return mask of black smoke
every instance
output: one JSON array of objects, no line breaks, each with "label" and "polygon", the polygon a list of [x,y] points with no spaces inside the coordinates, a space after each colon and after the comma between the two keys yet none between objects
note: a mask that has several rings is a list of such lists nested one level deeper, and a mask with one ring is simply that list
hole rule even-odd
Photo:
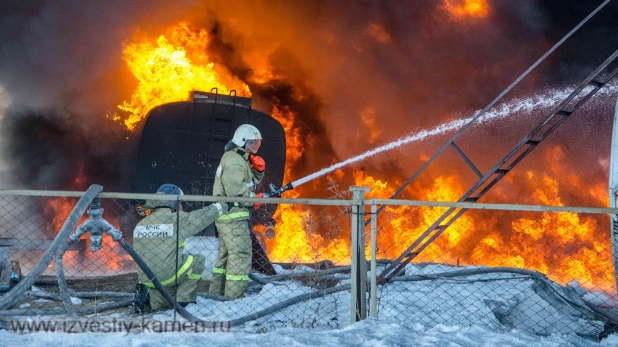
[{"label": "black smoke", "polygon": [[[119,190],[131,189],[135,146],[127,148],[126,137],[132,135],[104,116],[131,95],[135,82],[121,59],[122,43],[130,39],[137,28],[156,36],[167,26],[185,20],[210,31],[214,39],[210,48],[218,61],[251,87],[255,97],[290,107],[300,117],[296,122],[307,145],[306,155],[294,168],[299,176],[315,171],[339,158],[346,158],[410,132],[452,118],[454,113],[481,108],[602,1],[489,1],[490,15],[483,19],[453,20],[441,7],[441,1],[332,1],[286,2],[277,1],[195,2],[111,1],[107,2],[39,1],[0,4],[0,84],[12,100],[0,123],[4,155],[14,184],[27,188],[70,189],[70,171],[85,162],[88,176]],[[592,69],[617,46],[615,17],[618,5],[612,3],[524,83],[517,93],[526,94],[542,86],[560,86],[570,83]],[[368,106],[376,109],[381,134],[376,143],[368,143],[359,116]],[[265,82],[255,80],[251,57],[261,50],[278,78]],[[405,176],[419,159],[416,153],[409,158],[390,158],[374,164]]]},{"label": "black smoke", "polygon": [[2,156],[9,170],[3,179],[13,186],[42,189],[85,189],[74,184],[76,170],[82,166],[89,180],[81,185],[95,183],[106,184],[108,190],[128,189],[134,152],[134,144],[124,141],[129,135],[118,123],[112,122],[105,114],[115,112],[117,105],[131,94],[131,78],[121,59],[122,42],[130,38],[137,22],[150,15],[164,23],[174,16],[170,13],[163,15],[160,2],[141,1],[133,2],[118,1],[83,3],[68,1],[26,1],[22,2],[3,2],[0,6],[0,83],[11,101],[0,121],[0,135],[3,139]]}]

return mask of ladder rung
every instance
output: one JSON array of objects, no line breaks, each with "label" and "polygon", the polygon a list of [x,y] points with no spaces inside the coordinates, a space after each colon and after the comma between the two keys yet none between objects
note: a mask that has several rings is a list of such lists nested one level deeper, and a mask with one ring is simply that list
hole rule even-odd
[{"label": "ladder rung", "polygon": [[535,145],[535,146],[540,143],[540,140],[535,140],[531,139],[527,141],[526,140],[526,144],[531,145]]},{"label": "ladder rung", "polygon": [[442,230],[446,228],[446,226],[444,225],[439,225],[434,228],[431,230]]},{"label": "ladder rung", "polygon": [[475,202],[481,197],[469,197],[465,199],[464,202]]},{"label": "ladder rung", "polygon": [[598,80],[593,79],[587,84],[595,86],[599,88],[600,88],[606,84],[606,83],[598,81]]},{"label": "ladder rung", "polygon": [[406,258],[414,257],[419,254],[417,253],[419,252],[412,252],[408,253],[405,257]]},{"label": "ladder rung", "polygon": [[503,175],[509,172],[511,170],[503,169],[499,169],[494,172],[497,174],[503,174]]}]

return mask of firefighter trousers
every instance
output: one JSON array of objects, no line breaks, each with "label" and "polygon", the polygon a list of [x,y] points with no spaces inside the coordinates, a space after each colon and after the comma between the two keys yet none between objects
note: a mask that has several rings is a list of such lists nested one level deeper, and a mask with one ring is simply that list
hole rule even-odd
[{"label": "firefighter trousers", "polygon": [[215,266],[209,292],[216,295],[224,295],[229,298],[235,299],[243,296],[248,284],[249,274],[251,268],[252,246],[248,219],[234,221],[216,222],[216,226],[219,234],[219,254]]},{"label": "firefighter trousers", "polygon": [[[184,263],[179,264],[178,275],[178,290],[176,293],[176,276],[166,279],[160,279],[165,288],[172,297],[176,297],[177,302],[196,302],[198,283],[201,279],[205,266],[205,258],[200,255],[191,255]],[[171,307],[159,292],[152,284],[148,283],[147,286],[149,290],[150,300],[150,306],[153,311]]]}]

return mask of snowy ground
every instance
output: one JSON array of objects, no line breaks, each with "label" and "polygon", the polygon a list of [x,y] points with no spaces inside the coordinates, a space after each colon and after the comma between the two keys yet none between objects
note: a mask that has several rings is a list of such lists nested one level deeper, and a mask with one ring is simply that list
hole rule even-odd
[{"label": "snowy ground", "polygon": [[[593,340],[603,328],[603,323],[565,303],[577,301],[582,295],[592,301],[610,303],[610,299],[596,293],[586,293],[575,285],[564,287],[519,274],[505,273],[492,273],[463,277],[434,279],[423,281],[391,283],[379,291],[379,318],[350,325],[349,292],[344,291],[294,305],[272,314],[226,331],[209,332],[159,333],[153,325],[139,333],[99,325],[81,327],[88,333],[79,333],[56,332],[19,333],[0,330],[0,345],[46,346],[51,345],[78,346],[191,346],[195,345],[318,346],[587,346],[618,346],[618,333],[598,342]],[[188,307],[189,311],[206,320],[220,320],[235,319],[279,303],[282,297],[289,298],[313,290],[296,281],[287,280],[269,284],[240,300],[225,302],[199,298],[198,303]],[[408,266],[406,275],[434,275],[463,269],[436,265]],[[98,320],[119,321],[130,317],[122,314],[96,316]],[[150,316],[157,321],[172,321],[172,313],[168,311]],[[336,275],[344,285],[349,279],[348,275]],[[35,317],[34,321],[51,317]]]},{"label": "snowy ground", "polygon": [[544,337],[530,334],[516,330],[505,332],[494,331],[477,326],[471,327],[440,325],[428,328],[418,324],[403,324],[399,322],[368,320],[340,329],[327,331],[310,329],[286,328],[262,334],[238,332],[194,333],[144,333],[138,334],[104,333],[72,334],[62,332],[18,334],[0,330],[0,346],[94,346],[98,347],[111,346],[145,346],[152,347],[175,346],[201,346],[205,345],[226,346],[402,346],[520,346],[524,347],[543,346],[618,346],[618,336],[613,335],[599,343],[593,342],[573,335],[557,334]]}]

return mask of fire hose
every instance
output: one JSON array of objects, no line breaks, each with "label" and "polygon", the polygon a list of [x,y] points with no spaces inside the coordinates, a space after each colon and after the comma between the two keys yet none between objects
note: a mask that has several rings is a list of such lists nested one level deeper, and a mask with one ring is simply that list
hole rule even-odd
[{"label": "fire hose", "polygon": [[[210,328],[217,326],[213,322],[206,322],[194,316],[183,307],[179,305],[163,286],[154,273],[146,264],[135,250],[124,238],[120,238],[117,242],[121,245],[124,250],[130,255],[135,262],[146,275],[164,298],[180,315],[192,323],[196,323],[199,322]],[[213,323],[212,325],[205,324],[207,323]]]},{"label": "fire hose", "polygon": [[326,289],[300,295],[296,297],[285,300],[275,305],[255,313],[249,314],[243,317],[231,320],[227,322],[221,322],[205,321],[194,316],[183,307],[179,305],[163,286],[156,276],[130,244],[122,237],[118,242],[129,254],[146,275],[168,303],[184,318],[191,323],[207,328],[214,329],[222,326],[222,323],[227,327],[231,327],[238,326],[250,321],[255,320],[278,311],[291,305],[304,301],[321,297],[323,296],[350,289],[350,284],[338,286]]},{"label": "fire hose", "polygon": [[[321,297],[350,289],[350,284],[342,285],[312,292],[293,297],[258,312],[249,314],[245,316],[225,322],[217,321],[218,322],[205,321],[194,316],[183,307],[178,304],[160,282],[156,276],[130,244],[123,237],[117,241],[136,263],[144,272],[164,298],[182,317],[194,324],[197,324],[205,328],[214,329],[220,327],[231,327],[238,326],[250,321],[258,319],[300,302]],[[72,314],[88,314],[98,312],[109,309],[124,307],[130,304],[132,300],[122,300],[117,302],[98,304],[91,307],[82,307],[72,310]],[[0,312],[3,316],[12,316],[36,314],[61,314],[67,312],[59,308],[55,309],[47,309],[43,311],[34,309],[29,309],[5,310]],[[340,269],[333,269],[333,272],[340,272],[349,269],[349,267],[344,267]],[[275,276],[273,280],[280,279]]]},{"label": "fire hose", "polygon": [[[9,310],[26,292],[47,268],[54,256],[61,261],[57,266],[58,282],[64,303],[71,316],[76,317],[78,313],[92,313],[107,309],[123,307],[131,303],[127,300],[123,300],[113,303],[100,304],[90,307],[73,308],[70,300],[70,295],[62,269],[62,256],[70,245],[66,241],[91,202],[104,188],[99,185],[92,185],[79,200],[72,211],[49,248],[32,270],[14,287],[7,293],[0,298],[0,311],[6,315],[20,315],[34,313],[42,313],[35,310]],[[238,326],[250,321],[258,319],[292,305],[307,300],[319,298],[323,296],[350,289],[350,285],[343,285],[304,294],[285,300],[275,305],[257,312],[227,322],[213,322],[205,321],[194,316],[176,302],[163,286],[158,279],[135,250],[123,237],[116,241],[128,252],[136,263],[148,277],[167,302],[184,318],[194,324],[198,324],[204,327],[211,328],[221,327],[223,323],[229,327]],[[289,184],[273,192],[280,194],[287,190],[291,189],[293,185]],[[57,314],[64,313],[60,308],[51,312],[46,310],[46,314]]]},{"label": "fire hose", "polygon": [[64,274],[62,257],[68,247],[63,247],[58,253],[57,251],[55,267],[59,289],[60,296],[69,314],[72,318],[76,319],[78,318],[78,314],[72,303],[71,298]]}]

